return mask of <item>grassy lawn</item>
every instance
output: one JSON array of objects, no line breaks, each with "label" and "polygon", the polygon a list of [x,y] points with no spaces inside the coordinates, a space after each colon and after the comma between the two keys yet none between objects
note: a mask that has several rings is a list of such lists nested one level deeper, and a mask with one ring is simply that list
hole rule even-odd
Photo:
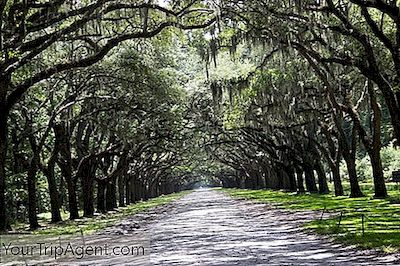
[{"label": "grassy lawn", "polygon": [[[284,208],[298,210],[313,210],[321,212],[331,213],[325,216],[330,218],[319,219],[305,224],[306,228],[318,233],[329,235],[342,242],[349,244],[354,244],[362,248],[377,248],[385,252],[393,252],[400,251],[400,191],[397,185],[393,183],[388,183],[387,185],[390,197],[385,200],[373,199],[373,188],[371,183],[363,183],[362,188],[366,196],[361,198],[336,197],[331,194],[326,195],[289,193],[281,191],[263,190],[223,189],[229,194],[234,197],[258,201],[273,204],[279,208]],[[362,232],[362,216],[364,216],[364,235]],[[348,184],[345,184],[345,188],[348,193]]]},{"label": "grassy lawn", "polygon": [[[72,221],[68,220],[68,213],[64,213],[62,214],[64,221],[56,224],[49,224],[50,220],[50,213],[43,213],[39,215],[39,219],[40,223],[43,227],[38,230],[33,232],[35,234],[46,234],[59,235],[74,234],[83,232],[85,234],[89,234],[114,224],[122,219],[134,214],[147,210],[151,208],[169,203],[189,193],[187,190],[183,192],[162,196],[146,201],[139,202],[125,207],[119,208],[115,211],[99,215],[89,218],[82,218]],[[23,230],[27,225],[22,224],[16,225],[16,229]]]}]

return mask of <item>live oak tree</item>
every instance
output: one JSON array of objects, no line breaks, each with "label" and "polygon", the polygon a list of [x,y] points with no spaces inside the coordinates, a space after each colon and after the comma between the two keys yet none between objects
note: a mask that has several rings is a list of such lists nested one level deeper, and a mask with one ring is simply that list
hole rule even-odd
[{"label": "live oak tree", "polygon": [[[370,160],[376,197],[383,198],[387,195],[380,151],[383,145],[400,140],[399,69],[399,1],[331,1],[132,1],[121,3],[113,0],[91,1],[20,1],[0,2],[0,5],[0,231],[4,231],[16,219],[23,220],[26,212],[32,230],[38,227],[38,212],[51,210],[52,222],[61,222],[61,210],[68,210],[70,219],[79,218],[79,209],[88,217],[142,200],[206,184],[258,189],[270,188],[302,193],[329,193],[328,174],[332,177],[335,195],[344,196],[342,179],[350,180],[350,197],[363,196],[359,183],[360,176],[356,165],[358,157],[366,154]],[[346,176],[340,171],[342,163],[346,169]]]},{"label": "live oak tree", "polygon": [[[398,29],[391,25],[397,25],[399,7],[397,1],[372,1],[367,3],[363,1],[263,1],[245,3],[241,1],[222,1],[221,7],[227,15],[228,27],[235,26],[227,45],[223,41],[224,31],[217,32],[219,36],[209,45],[212,51],[215,43],[222,47],[228,47],[234,51],[239,39],[272,48],[272,51],[287,49],[294,51],[294,57],[303,57],[324,87],[317,88],[322,95],[326,95],[328,100],[323,109],[328,111],[337,130],[332,131],[329,126],[321,124],[325,136],[332,140],[332,132],[336,132],[337,142],[328,141],[331,156],[319,141],[313,141],[327,158],[337,180],[337,170],[342,154],[349,169],[352,196],[362,196],[358,183],[355,163],[358,137],[371,158],[375,188],[375,196],[382,198],[387,196],[380,155],[381,115],[378,99],[383,99],[389,111],[393,130],[393,136],[398,139],[398,114],[396,80],[396,66],[398,59],[396,53]],[[363,102],[366,95],[374,113],[370,116],[373,127],[370,133],[362,123],[360,113],[357,109],[360,104],[351,103],[354,101]],[[352,132],[343,132],[343,125],[351,118]],[[221,90],[212,85],[213,95],[220,99]],[[381,96],[376,97],[374,86],[378,87]],[[281,58],[281,62],[293,57],[286,56]],[[336,190],[341,194],[339,182]],[[282,89],[282,84],[276,84],[277,88]],[[284,112],[279,110],[275,117]],[[334,154],[335,146],[339,151]],[[278,106],[283,101],[277,100]],[[269,55],[264,58],[270,61]],[[345,76],[339,73],[350,73]],[[348,134],[352,136],[349,142]],[[289,72],[284,68],[283,73]],[[275,96],[280,93],[271,93]],[[360,96],[359,100],[353,98]]]},{"label": "live oak tree", "polygon": [[[282,180],[289,178],[289,189],[293,189],[293,167],[296,171],[299,190],[303,190],[303,170],[305,170],[306,187],[313,192],[317,190],[313,175],[315,170],[318,176],[318,190],[323,193],[327,191],[323,168],[320,160],[314,160],[323,154],[332,172],[336,195],[343,195],[339,166],[342,155],[347,165],[351,187],[351,197],[363,196],[360,188],[355,165],[359,139],[371,158],[375,188],[375,196],[382,198],[387,196],[380,157],[381,113],[379,100],[384,99],[387,107],[395,100],[397,95],[388,93],[384,84],[369,74],[380,72],[373,65],[374,60],[380,61],[373,57],[374,53],[379,54],[379,58],[385,58],[385,50],[380,48],[378,40],[372,38],[366,41],[366,37],[375,35],[361,26],[362,38],[343,17],[340,12],[345,12],[348,18],[358,22],[357,11],[350,3],[323,1],[317,3],[299,2],[254,2],[246,4],[239,1],[224,1],[220,7],[227,13],[226,31],[214,28],[210,30],[211,39],[209,43],[200,42],[198,48],[206,66],[206,79],[211,80],[210,63],[217,66],[217,47],[228,47],[231,54],[235,54],[239,39],[271,48],[260,66],[265,65],[278,50],[288,49],[296,53],[286,53],[272,64],[273,70],[277,65],[286,75],[290,72],[287,65],[281,63],[288,60],[300,64],[294,58],[303,58],[302,64],[307,63],[310,68],[294,69],[295,73],[307,73],[306,77],[302,76],[294,81],[306,83],[311,71],[315,73],[314,82],[308,90],[314,92],[314,96],[304,92],[296,93],[297,88],[305,86],[294,83],[287,87],[288,80],[270,84],[260,83],[264,86],[277,86],[277,90],[269,92],[275,99],[266,103],[271,117],[266,116],[259,102],[254,110],[244,111],[245,121],[253,126],[256,119],[256,126],[274,136],[279,141],[267,140],[267,136],[258,130],[250,132],[242,131],[242,135],[247,135],[248,139],[238,138],[245,146],[230,145],[219,159],[227,154],[232,154],[232,160],[221,159],[225,163],[234,168],[249,179],[258,179],[258,173],[265,174],[259,165],[268,165],[279,169],[277,174],[281,176],[282,169],[288,169]],[[209,83],[215,102],[221,102],[226,91],[231,103],[234,91],[232,87],[246,88],[252,77],[242,77],[228,80],[226,74],[222,79]],[[306,109],[300,108],[294,112],[297,102],[285,101],[284,96],[303,98],[304,103],[309,105]],[[370,65],[367,73],[360,62],[367,52]],[[259,152],[270,154],[265,161],[254,155],[261,146],[264,150]],[[391,63],[382,59],[378,66],[392,71]],[[237,105],[229,111],[228,120],[238,115]],[[263,120],[251,118],[252,112],[260,109]],[[371,130],[367,130],[368,126],[362,123],[361,117],[365,117],[371,121]],[[373,25],[363,7],[362,11],[365,21],[369,26]],[[380,23],[382,29],[389,30],[390,25],[383,18]],[[393,108],[388,107],[391,119],[396,121],[396,114]],[[364,102],[368,102],[374,112],[367,114]],[[338,22],[344,24],[344,28],[350,28],[349,32],[337,26]],[[261,93],[254,98],[261,101],[266,97]],[[316,95],[323,95],[327,101],[318,101]],[[289,127],[269,122],[277,120],[285,125],[289,123]],[[372,80],[380,90],[381,94],[375,92]],[[298,124],[294,116],[306,118]],[[395,137],[398,123],[392,122]],[[389,73],[383,73],[384,78],[391,81]],[[395,3],[391,1],[392,11],[397,8]],[[292,154],[303,154],[300,160]],[[369,4],[369,8],[376,8],[380,5]],[[338,19],[332,19],[329,13],[333,14]],[[222,109],[216,105],[217,113]],[[228,45],[224,40],[229,36]],[[287,138],[292,143],[286,143]],[[250,149],[251,144],[256,146]],[[355,64],[352,59],[357,59]],[[257,138],[253,135],[262,136]]]},{"label": "live oak tree", "polygon": [[[182,29],[190,29],[203,28],[215,22],[214,10],[200,1],[180,1],[173,4],[170,8],[151,3],[134,1],[122,3],[115,1],[30,1],[1,1],[0,6],[1,19],[0,24],[0,70],[1,74],[0,79],[0,151],[0,231],[7,230],[7,219],[5,201],[6,160],[9,113],[32,86],[61,72],[89,66],[104,58],[109,51],[120,43],[130,39],[150,38],[158,34],[164,29],[170,27],[176,27]],[[72,47],[73,52],[72,56],[68,56],[65,49],[66,45]],[[64,160],[68,160],[68,151],[65,149]],[[69,175],[68,170],[65,174]]]}]

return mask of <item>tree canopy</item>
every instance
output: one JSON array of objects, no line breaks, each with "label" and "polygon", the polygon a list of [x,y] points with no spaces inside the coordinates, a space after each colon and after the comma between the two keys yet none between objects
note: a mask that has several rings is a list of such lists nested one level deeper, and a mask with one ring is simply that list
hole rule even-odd
[{"label": "tree canopy", "polygon": [[[119,1],[107,0],[91,1],[61,0],[4,0],[0,5],[0,231],[6,231],[17,221],[29,221],[31,229],[39,228],[38,213],[51,211],[52,222],[61,222],[61,210],[68,210],[70,219],[102,213],[142,200],[177,191],[207,185],[231,187],[283,189],[300,193],[329,193],[329,181],[333,182],[335,195],[344,196],[342,181],[347,179],[351,185],[350,197],[361,197],[360,179],[372,179],[376,198],[387,198],[386,182],[392,172],[400,167],[389,153],[397,154],[400,135],[400,2],[393,0],[250,1],[222,0]],[[359,161],[369,161],[364,168],[371,169],[367,177]]]}]

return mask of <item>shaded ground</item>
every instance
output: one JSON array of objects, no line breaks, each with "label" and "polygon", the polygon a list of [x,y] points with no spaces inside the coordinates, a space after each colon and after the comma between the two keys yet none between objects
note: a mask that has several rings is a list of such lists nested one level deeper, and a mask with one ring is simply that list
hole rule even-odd
[{"label": "shaded ground", "polygon": [[100,257],[90,257],[79,260],[65,259],[56,263],[52,262],[36,261],[37,265],[143,265],[221,265],[225,266],[242,265],[341,265],[400,265],[399,257],[395,255],[380,256],[374,251],[362,251],[349,247],[345,247],[323,238],[305,233],[301,228],[301,223],[312,219],[318,214],[310,212],[297,212],[274,209],[267,205],[241,200],[236,200],[217,190],[202,189],[194,192],[170,204],[154,208],[146,212],[135,215],[119,223],[96,234],[85,238],[85,243],[91,243],[115,245],[136,245],[143,244],[146,249],[146,256],[136,257],[128,256]]}]

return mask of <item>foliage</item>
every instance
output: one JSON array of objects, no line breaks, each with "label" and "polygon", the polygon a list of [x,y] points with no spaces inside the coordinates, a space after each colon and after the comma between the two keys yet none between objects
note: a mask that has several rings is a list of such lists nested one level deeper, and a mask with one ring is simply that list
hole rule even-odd
[{"label": "foliage", "polygon": [[[129,1],[122,3],[116,0],[91,2],[66,0],[54,2],[6,1],[0,7],[0,131],[0,231],[8,230],[9,223],[30,221],[32,230],[38,227],[38,213],[51,211],[53,223],[65,218],[59,210],[68,210],[72,220],[82,215],[89,217],[132,203],[200,185],[222,185],[226,187],[283,189],[288,191],[326,194],[333,189],[337,198],[326,196],[322,203],[333,206],[345,194],[365,200],[359,180],[374,181],[374,197],[388,198],[386,182],[393,171],[399,169],[400,155],[395,147],[400,139],[400,65],[399,54],[400,26],[398,2],[354,1],[235,1]],[[328,188],[328,176],[333,179],[334,187]],[[359,207],[350,199],[349,209]],[[342,185],[342,179],[349,180],[350,186]]]},{"label": "foliage", "polygon": [[[383,168],[383,172],[386,180],[391,180],[393,171],[396,171],[400,169],[400,152],[398,148],[390,144],[390,145],[383,147],[381,151],[381,155]],[[357,170],[359,174],[360,180],[366,181],[371,180],[373,175],[372,173],[371,164],[370,160],[368,156],[364,155],[364,156],[356,160]],[[343,161],[341,167],[341,172],[343,176],[347,177],[347,170]]]}]

